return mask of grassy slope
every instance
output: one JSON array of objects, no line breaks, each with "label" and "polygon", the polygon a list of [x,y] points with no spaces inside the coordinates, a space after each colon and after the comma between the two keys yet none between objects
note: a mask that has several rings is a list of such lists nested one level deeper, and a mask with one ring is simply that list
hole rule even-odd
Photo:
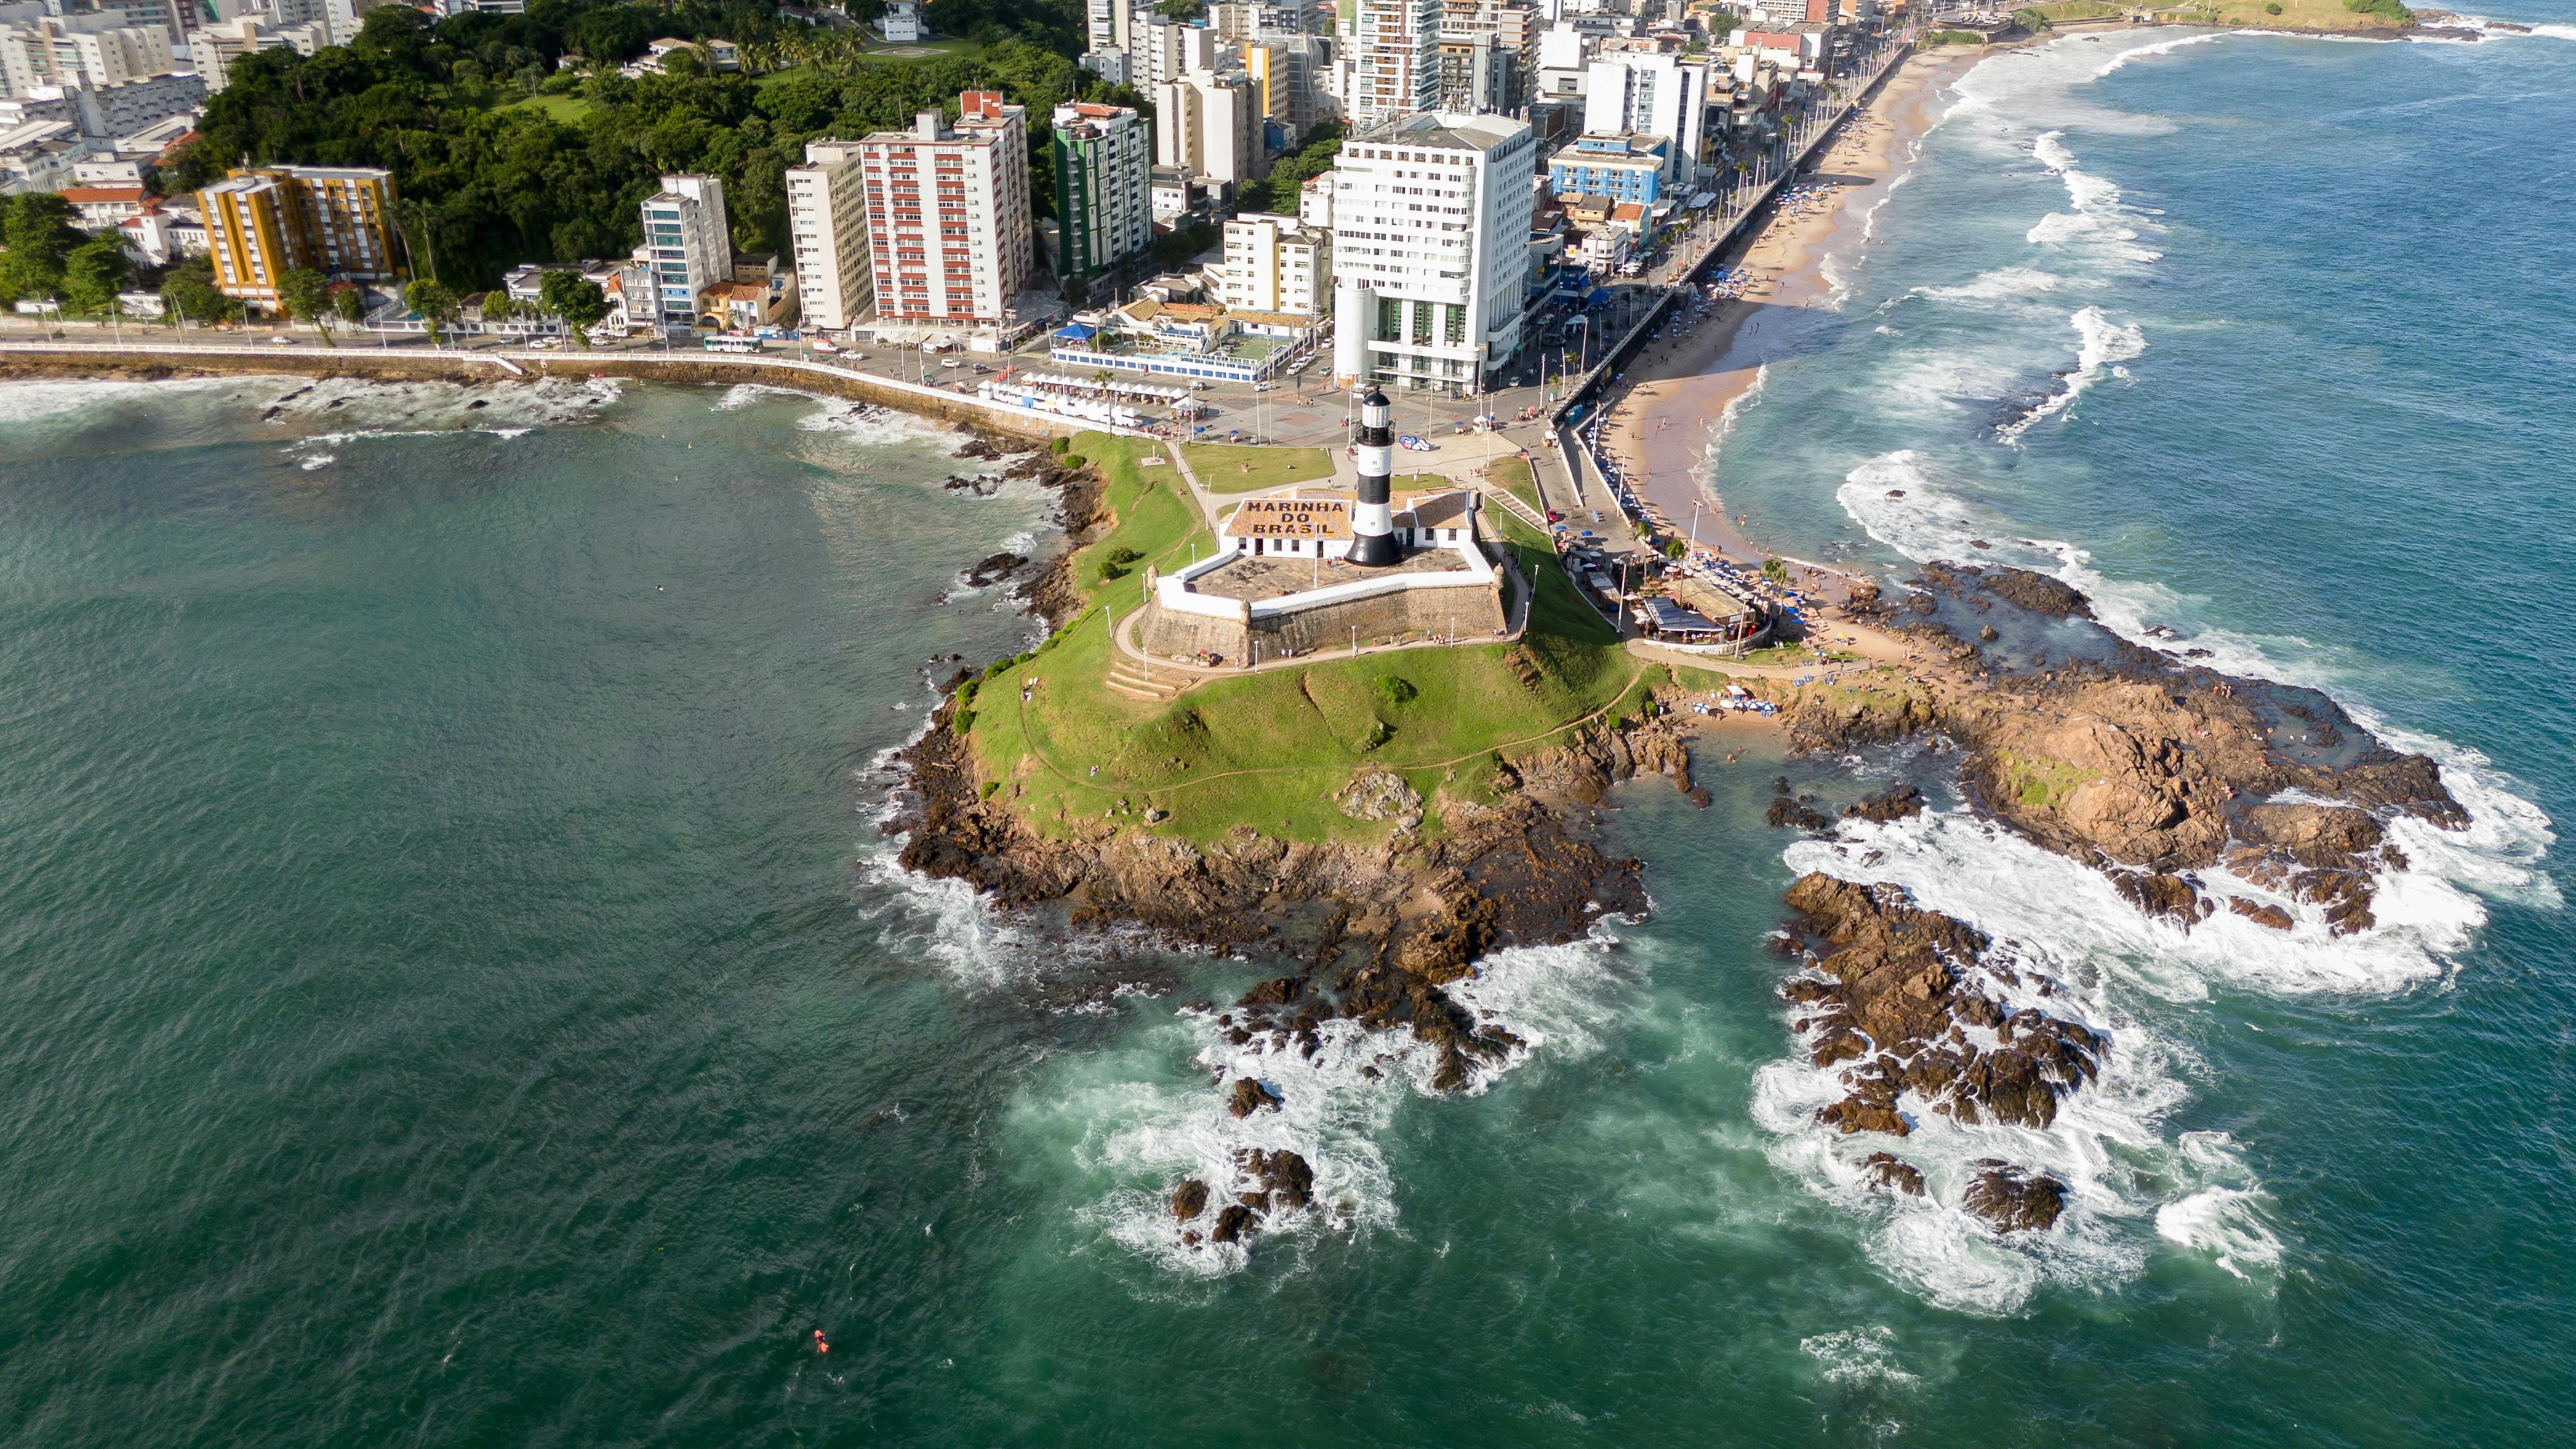
[{"label": "grassy slope", "polygon": [[2035,15],[2049,22],[2080,21],[2118,17],[2125,12],[2125,7],[2110,0],[2058,0],[2054,3],[2023,7],[2014,11],[2017,16]]},{"label": "grassy slope", "polygon": [[2355,13],[2340,0],[2267,0],[2281,6],[2281,14],[2268,13],[2265,0],[2211,0],[2207,3],[2156,10],[2156,19],[2191,24],[2233,24],[2245,26],[2343,32],[2392,29],[2406,22],[2393,17]]},{"label": "grassy slope", "polygon": [[1505,490],[1543,516],[1544,508],[1535,485],[1531,463],[1515,456],[1496,458],[1487,471],[1486,482]]},{"label": "grassy slope", "polygon": [[[1167,469],[1138,469],[1136,441],[1084,433],[1072,448],[1101,463],[1116,526],[1072,561],[1090,609],[1042,653],[993,677],[979,692],[970,738],[984,778],[1003,780],[1016,809],[1043,833],[1059,836],[1125,801],[1136,814],[1121,819],[1136,829],[1148,804],[1174,812],[1155,832],[1205,842],[1242,823],[1291,839],[1366,839],[1387,833],[1388,825],[1359,825],[1340,815],[1331,798],[1363,764],[1400,770],[1427,796],[1439,788],[1472,799],[1491,794],[1493,753],[1508,757],[1559,744],[1574,723],[1631,709],[1663,671],[1640,665],[1573,592],[1534,533],[1508,519],[1501,520],[1523,570],[1540,579],[1531,634],[1522,644],[1322,657],[1300,669],[1218,680],[1164,704],[1128,699],[1101,687],[1112,660],[1102,599],[1122,617],[1140,605],[1137,574],[1102,584],[1096,567],[1113,550],[1126,547],[1165,567],[1211,544]],[[1389,674],[1412,684],[1416,698],[1393,704],[1377,686]],[[1372,750],[1367,742],[1382,722],[1394,733]],[[1519,659],[1536,667],[1537,683],[1523,684]],[[1029,704],[1018,699],[1024,680],[1038,681]]]},{"label": "grassy slope", "polygon": [[1203,444],[1188,444],[1184,454],[1207,491],[1220,494],[1258,491],[1290,484],[1330,480],[1334,471],[1330,456],[1322,448],[1297,448]]}]

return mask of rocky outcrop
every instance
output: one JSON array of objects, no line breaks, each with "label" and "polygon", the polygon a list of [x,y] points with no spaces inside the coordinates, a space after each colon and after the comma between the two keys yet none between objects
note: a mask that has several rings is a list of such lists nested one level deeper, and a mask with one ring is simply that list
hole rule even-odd
[{"label": "rocky outcrop", "polygon": [[1027,557],[1003,550],[980,561],[967,571],[964,581],[969,588],[982,589],[1000,581],[1027,563]]},{"label": "rocky outcrop", "polygon": [[1960,1207],[1986,1219],[1997,1233],[2044,1231],[2056,1224],[2065,1207],[2067,1187],[2063,1181],[2045,1174],[2034,1175],[2002,1160],[1988,1158],[1976,1163],[1980,1170],[1963,1191]]},{"label": "rocky outcrop", "polygon": [[[2383,849],[2386,819],[2405,814],[2450,829],[2468,820],[2427,757],[2395,751],[2373,739],[2328,697],[2314,690],[2221,674],[2164,651],[2137,646],[2093,622],[2084,596],[2061,582],[2018,569],[1927,566],[1905,608],[1887,617],[1942,659],[1940,702],[1926,723],[1966,747],[1961,781],[1976,805],[2051,850],[2111,871],[2122,893],[2141,909],[2188,926],[2215,911],[2196,873],[2222,866],[2270,888],[2319,904],[2335,932],[2369,927],[2374,872],[2404,868],[2403,855]],[[1806,724],[1814,745],[1841,748],[1871,736],[1842,737],[1818,718]]]},{"label": "rocky outcrop", "polygon": [[1924,807],[1924,799],[1918,788],[1910,784],[1900,782],[1857,803],[1843,807],[1842,818],[1884,823],[1920,814]]},{"label": "rocky outcrop", "polygon": [[1862,1179],[1865,1184],[1880,1191],[1916,1197],[1925,1196],[1925,1179],[1920,1170],[1904,1162],[1891,1153],[1880,1151],[1869,1154],[1863,1161]]},{"label": "rocky outcrop", "polygon": [[1385,770],[1362,770],[1335,799],[1343,815],[1358,821],[1378,821],[1395,820],[1418,824],[1422,817],[1423,799],[1400,774]]},{"label": "rocky outcrop", "polygon": [[2227,902],[2231,911],[2269,929],[2288,931],[2295,921],[2286,910],[2275,904],[2259,904],[2241,897],[2230,897]]},{"label": "rocky outcrop", "polygon": [[1987,963],[1988,937],[1954,918],[1919,909],[1895,886],[1868,887],[1812,873],[1794,884],[1787,897],[1824,950],[1810,972],[1783,985],[1782,996],[1813,1011],[1795,1023],[1816,1067],[1835,1068],[1848,1094],[1818,1111],[1819,1120],[1846,1133],[1869,1131],[1902,1137],[1914,1130],[1902,1105],[1906,1097],[1966,1125],[1994,1122],[2043,1128],[2054,1122],[2060,1098],[2094,1079],[2108,1040],[2086,1026],[2027,1007],[2012,1010],[1979,986],[2000,976],[2019,981],[2008,966]]},{"label": "rocky outcrop", "polygon": [[[1313,1203],[1314,1172],[1305,1157],[1289,1149],[1242,1148],[1233,1153],[1232,1200],[1220,1208],[1203,1240],[1195,1229],[1184,1228],[1179,1235],[1184,1246],[1243,1242],[1261,1228],[1308,1209]],[[1195,1177],[1176,1185],[1171,1198],[1174,1217],[1184,1224],[1198,1217],[1212,1198],[1208,1185]]]},{"label": "rocky outcrop", "polygon": [[1282,1104],[1282,1098],[1269,1086],[1255,1078],[1243,1077],[1235,1080],[1226,1108],[1233,1117],[1244,1118],[1260,1111],[1277,1111]]}]

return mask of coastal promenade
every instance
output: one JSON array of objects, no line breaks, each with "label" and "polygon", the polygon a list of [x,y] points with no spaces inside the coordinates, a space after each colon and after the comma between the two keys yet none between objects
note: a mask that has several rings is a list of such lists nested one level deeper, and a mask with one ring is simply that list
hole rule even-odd
[{"label": "coastal promenade", "polygon": [[326,347],[103,337],[95,340],[0,341],[0,373],[96,376],[117,373],[140,376],[288,374],[402,380],[496,381],[509,379],[627,377],[698,383],[752,383],[814,391],[1044,439],[1088,430],[1142,438],[1144,431],[1029,409],[951,390],[786,356],[608,350],[378,348],[354,344]]}]

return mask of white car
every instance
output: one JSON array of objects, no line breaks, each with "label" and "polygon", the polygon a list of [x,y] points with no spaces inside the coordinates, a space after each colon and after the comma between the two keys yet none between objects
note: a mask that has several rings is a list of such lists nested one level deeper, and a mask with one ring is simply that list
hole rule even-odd
[{"label": "white car", "polygon": [[296,339],[281,334],[272,336],[269,340],[272,345],[283,346],[289,346],[296,345]]}]

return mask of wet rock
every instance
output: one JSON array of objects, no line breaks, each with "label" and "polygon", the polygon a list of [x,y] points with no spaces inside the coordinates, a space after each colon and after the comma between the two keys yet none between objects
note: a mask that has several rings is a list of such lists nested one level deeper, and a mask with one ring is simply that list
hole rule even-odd
[{"label": "wet rock", "polygon": [[1204,1181],[1193,1178],[1184,1180],[1175,1189],[1170,1200],[1171,1211],[1177,1220],[1187,1221],[1197,1218],[1206,1207],[1210,1197],[1210,1188]]},{"label": "wet rock", "polygon": [[1919,790],[1911,784],[1899,783],[1844,809],[1843,817],[1883,823],[1920,814],[1924,807],[1924,800]]},{"label": "wet rock", "polygon": [[1237,1000],[1236,1005],[1242,1008],[1285,1005],[1296,1000],[1306,988],[1306,978],[1301,976],[1283,976],[1259,983]]},{"label": "wet rock", "polygon": [[2045,1174],[2033,1176],[2024,1169],[1997,1159],[1981,1159],[1976,1165],[1982,1170],[1970,1181],[1962,1196],[1961,1207],[1986,1219],[1997,1232],[2044,1231],[2052,1227],[2063,1212],[2067,1188],[2064,1182]]},{"label": "wet rock", "polygon": [[2330,933],[2340,935],[2368,929],[2377,924],[2371,907],[2374,897],[2373,887],[2367,876],[2357,871],[2328,869],[2299,872],[2290,878],[2290,889],[2299,899],[2324,906]]},{"label": "wet rock", "polygon": [[1872,1152],[1863,1162],[1862,1180],[1867,1185],[1879,1190],[1919,1197],[1925,1196],[1925,1180],[1920,1170],[1904,1162],[1889,1152]]},{"label": "wet rock", "polygon": [[1831,822],[1811,807],[1786,796],[1778,796],[1772,800],[1766,814],[1766,823],[1774,828],[1794,827],[1821,833],[1831,829]]},{"label": "wet rock", "polygon": [[1236,1080],[1226,1107],[1233,1117],[1243,1118],[1263,1110],[1278,1110],[1283,1100],[1275,1091],[1255,1078],[1243,1077]]},{"label": "wet rock", "polygon": [[[1783,985],[1783,997],[1819,1008],[1806,1021],[1811,1062],[1821,1069],[1852,1061],[1841,1077],[1849,1093],[1820,1110],[1817,1119],[1844,1132],[1874,1131],[1902,1137],[1913,1130],[1899,1103],[1905,1093],[1968,1124],[1992,1121],[2043,1128],[2053,1122],[2060,1098],[2094,1079],[2107,1040],[2089,1028],[2030,1008],[2010,1012],[1976,986],[1979,974],[2004,974],[1981,964],[1991,942],[1984,934],[1950,917],[1922,910],[1895,886],[1866,887],[1817,873],[1797,881],[1786,897],[1829,951],[1815,962],[1815,975]],[[1971,1026],[1994,1032],[2002,1041],[1990,1051],[1968,1044],[1963,1028]]]},{"label": "wet rock", "polygon": [[2241,897],[2229,897],[2228,908],[2236,914],[2247,918],[2256,924],[2275,930],[2288,931],[2294,923],[2294,918],[2283,908],[2275,904],[2259,904]]},{"label": "wet rock", "polygon": [[1265,1152],[1259,1149],[1240,1149],[1237,1154],[1237,1164],[1254,1183],[1258,1194],[1270,1210],[1286,1212],[1302,1209],[1311,1203],[1314,1175],[1311,1166],[1300,1154],[1286,1149],[1278,1149]]},{"label": "wet rock", "polygon": [[1991,624],[1980,626],[1977,637],[1984,642],[1990,643],[1998,641],[2000,637],[1999,631]]},{"label": "wet rock", "polygon": [[2207,916],[2212,907],[2202,899],[2191,883],[2175,875],[2149,872],[2117,872],[2110,878],[2120,894],[2143,913],[2172,920],[2187,926]]},{"label": "wet rock", "polygon": [[1239,1242],[1255,1223],[1255,1215],[1249,1207],[1237,1203],[1228,1205],[1219,1212],[1208,1236],[1209,1242],[1219,1244]]},{"label": "wet rock", "polygon": [[980,561],[967,571],[966,582],[969,587],[979,589],[985,588],[1001,580],[1027,563],[1027,557],[1003,550]]}]

